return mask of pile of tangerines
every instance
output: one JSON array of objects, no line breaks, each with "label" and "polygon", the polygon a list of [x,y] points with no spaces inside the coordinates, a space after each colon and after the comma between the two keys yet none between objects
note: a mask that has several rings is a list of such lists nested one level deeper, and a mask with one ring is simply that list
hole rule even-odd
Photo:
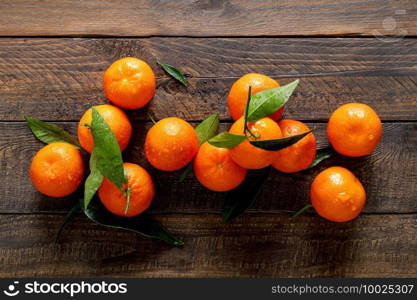
[{"label": "pile of tangerines", "polygon": [[[294,144],[282,150],[272,151],[261,149],[250,143],[251,139],[270,140],[296,135],[311,131],[307,125],[299,121],[287,119],[280,121],[284,106],[270,116],[248,124],[251,135],[245,130],[244,112],[248,99],[248,91],[250,87],[252,95],[262,91],[279,87],[279,83],[270,77],[260,74],[251,73],[241,77],[232,85],[227,99],[229,111],[234,122],[228,132],[238,135],[247,135],[248,139],[231,149],[215,147],[207,141],[200,145],[198,136],[194,128],[187,122],[177,117],[171,117],[160,120],[151,127],[147,134],[144,147],[146,158],[153,167],[165,171],[177,171],[192,163],[196,178],[204,186],[213,191],[224,192],[238,187],[245,179],[248,169],[260,169],[271,165],[279,171],[287,173],[297,172],[308,168],[316,157],[316,141],[313,131]],[[156,84],[155,75],[148,64],[136,58],[123,58],[113,63],[104,73],[104,91],[106,96],[114,106],[109,104],[94,106],[116,136],[121,152],[129,145],[133,127],[123,109],[138,109],[146,105],[155,95]],[[367,196],[361,183],[352,172],[342,167],[335,166],[324,170],[316,176],[311,185],[311,202],[318,214],[329,220],[340,222],[351,220],[360,214]],[[340,154],[352,157],[368,155],[374,150],[380,140],[382,133],[381,121],[375,111],[367,105],[358,103],[350,103],[341,106],[331,114],[327,127],[327,135],[331,145]],[[57,142],[43,147],[33,158],[30,170],[30,176],[34,185],[41,193],[54,197],[61,197],[71,194],[79,187],[84,177],[84,163],[79,150],[69,143]],[[154,185],[151,177],[147,171],[139,165],[125,162],[124,167],[128,185],[131,191],[129,209],[125,210],[127,201],[126,196],[109,180],[105,177],[98,191],[99,198],[103,204],[111,213],[123,217],[133,217],[143,212],[151,205],[155,192]],[[82,148],[91,153],[94,146],[94,141],[89,125],[92,120],[92,108],[83,114],[78,125],[78,141]]]}]

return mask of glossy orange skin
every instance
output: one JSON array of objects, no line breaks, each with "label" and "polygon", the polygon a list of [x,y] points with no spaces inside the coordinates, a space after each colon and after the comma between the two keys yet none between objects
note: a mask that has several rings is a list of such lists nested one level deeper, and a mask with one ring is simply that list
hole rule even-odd
[{"label": "glossy orange skin", "polygon": [[198,137],[193,127],[185,121],[176,117],[170,117],[161,120],[151,127],[147,134],[145,142],[145,154],[151,165],[158,169],[165,171],[174,171],[182,168],[192,161],[198,150],[199,144]]},{"label": "glossy orange skin", "polygon": [[200,148],[194,160],[194,173],[198,181],[204,186],[210,190],[220,192],[228,191],[234,189],[242,183],[246,176],[246,170],[235,163],[230,156],[230,150],[225,148],[220,148],[213,146],[206,141]]},{"label": "glossy orange skin", "polygon": [[156,88],[156,81],[154,73],[150,66],[145,62],[139,59],[131,57],[126,57],[116,61],[104,72],[104,91],[107,98],[115,105],[125,109],[137,109],[144,106],[154,97]]},{"label": "glossy orange skin", "polygon": [[125,211],[127,199],[117,187],[105,177],[98,191],[99,197],[104,206],[112,213],[118,216],[125,217],[133,217],[145,211],[151,204],[155,194],[154,184],[152,179],[148,172],[137,164],[129,163],[124,163],[124,168],[128,181],[128,186],[131,190],[129,207],[126,214]]},{"label": "glossy orange skin", "polygon": [[[261,91],[273,88],[280,87],[279,83],[275,80],[265,75],[256,73],[249,73],[244,75],[234,82],[231,88],[227,99],[229,111],[232,117],[235,121],[243,116],[247,101],[248,97],[248,91],[251,86],[251,95]],[[279,120],[282,114],[284,107],[283,107],[269,117],[274,120]]]},{"label": "glossy orange skin", "polygon": [[[94,106],[106,122],[114,134],[122,152],[126,148],[130,140],[132,133],[132,127],[130,122],[127,116],[123,111],[116,107],[111,105],[100,105]],[[92,119],[92,110],[90,107],[83,115],[80,120],[78,124],[78,139],[81,145],[84,149],[90,153],[92,152],[94,145],[94,141],[91,129],[83,124],[87,124],[91,125]]]},{"label": "glossy orange skin", "polygon": [[[316,154],[316,142],[314,134],[310,133],[295,144],[276,152],[276,155],[272,166],[279,171],[287,173],[298,172],[310,166],[314,159]],[[287,137],[304,133],[310,131],[310,128],[304,123],[294,120],[287,119],[285,120],[281,120],[278,124],[282,132],[283,137]]]},{"label": "glossy orange skin", "polygon": [[313,181],[310,192],[311,203],[318,214],[326,219],[337,222],[347,222],[357,217],[364,207],[366,199],[366,193],[361,183],[352,172],[342,167],[335,166],[326,169],[317,175]]},{"label": "glossy orange skin", "polygon": [[[242,167],[248,169],[259,169],[267,167],[274,161],[275,151],[270,151],[259,148],[252,145],[247,140],[230,150],[230,154],[233,161]],[[258,140],[262,140],[277,139],[282,137],[281,130],[276,122],[269,118],[263,118],[257,121],[249,123],[248,126],[253,133],[259,137]],[[240,117],[232,126],[229,131],[231,134],[244,135],[244,118]],[[246,136],[250,136],[248,132]],[[251,136],[250,140],[254,140]]]},{"label": "glossy orange skin", "polygon": [[382,135],[382,125],[380,119],[377,114],[372,108],[365,104],[357,103],[350,103],[341,106],[332,113],[327,126],[327,134],[330,142],[335,150],[339,153],[346,156],[355,157],[364,156],[370,154],[377,147]]},{"label": "glossy orange skin", "polygon": [[84,166],[81,154],[76,147],[70,144],[62,142],[56,142],[48,145],[39,150],[33,158],[30,168],[30,177],[36,189],[43,194],[53,197],[64,197],[74,192],[80,185],[84,175]]}]

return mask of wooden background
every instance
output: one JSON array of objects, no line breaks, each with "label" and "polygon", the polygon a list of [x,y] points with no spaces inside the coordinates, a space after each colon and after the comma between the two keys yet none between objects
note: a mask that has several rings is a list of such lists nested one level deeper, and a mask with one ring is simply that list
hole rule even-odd
[{"label": "wooden background", "polygon": [[[121,276],[156,277],[416,277],[417,273],[417,7],[415,0],[346,0],[195,1],[29,1],[0,1],[0,276]],[[149,115],[156,119],[176,115],[196,124],[213,111],[220,110],[223,129],[231,123],[226,107],[226,96],[233,81],[247,72],[265,73],[284,83],[300,77],[301,82],[283,116],[305,121],[316,130],[320,146],[326,146],[325,127],[330,113],[341,104],[354,101],[366,103],[375,108],[383,121],[383,140],[373,154],[362,158],[333,157],[315,169],[293,175],[285,175],[273,172],[254,207],[243,217],[225,225],[219,216],[225,195],[207,191],[191,178],[179,184],[179,173],[162,173],[151,168],[144,158],[142,148],[146,131],[150,126]],[[128,112],[135,129],[131,144],[124,155],[126,160],[144,165],[153,174],[158,192],[151,211],[167,228],[184,240],[185,247],[175,248],[158,241],[143,239],[132,233],[95,226],[80,214],[66,229],[59,244],[53,244],[54,234],[74,202],[74,198],[54,199],[43,196],[34,190],[27,175],[31,158],[43,145],[31,135],[22,117],[27,115],[53,122],[74,133],[77,121],[85,110],[93,105],[107,103],[102,91],[102,74],[112,61],[125,56],[136,56],[150,63],[158,77],[157,95],[146,109]],[[368,197],[364,213],[352,222],[340,224],[329,222],[311,213],[289,220],[290,213],[309,203],[308,190],[313,177],[322,169],[336,164],[348,167],[363,181]],[[186,88],[170,78],[155,64],[158,60],[180,67],[189,77],[190,86]]]}]

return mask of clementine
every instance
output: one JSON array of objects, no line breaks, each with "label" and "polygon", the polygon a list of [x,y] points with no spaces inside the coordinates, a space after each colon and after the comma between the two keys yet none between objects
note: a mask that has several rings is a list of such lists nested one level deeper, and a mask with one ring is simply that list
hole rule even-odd
[{"label": "clementine", "polygon": [[[300,171],[308,167],[314,160],[316,153],[316,142],[314,134],[310,133],[296,143],[279,151],[277,151],[272,166],[282,172],[291,173]],[[287,119],[285,120],[281,120],[278,124],[282,132],[283,137],[287,137],[304,133],[310,131],[310,128],[305,124],[299,121]]]},{"label": "clementine", "polygon": [[377,114],[372,108],[365,104],[357,103],[350,103],[341,106],[332,113],[327,126],[327,134],[330,142],[334,149],[340,154],[352,157],[364,156],[369,154],[375,149],[381,138],[382,134],[382,125],[380,119]]},{"label": "clementine", "polygon": [[150,205],[154,197],[155,191],[153,181],[148,172],[137,164],[129,163],[125,163],[123,164],[128,183],[125,189],[130,188],[130,200],[127,212],[126,213],[127,198],[111,181],[106,178],[105,177],[98,191],[99,197],[104,206],[113,214],[123,217],[133,217],[145,211]]},{"label": "clementine", "polygon": [[181,169],[191,162],[198,150],[199,144],[198,137],[193,127],[185,121],[176,117],[169,117],[159,121],[151,127],[147,134],[145,142],[145,154],[148,160],[155,168],[166,171],[173,171]]},{"label": "clementine", "polygon": [[37,152],[31,163],[30,170],[30,177],[33,184],[38,191],[46,195],[53,197],[64,197],[74,192],[79,186],[83,178],[84,172],[84,164],[80,153],[76,147],[70,144],[63,142],[56,142],[47,145]]},{"label": "clementine", "polygon": [[[248,91],[251,86],[251,95],[252,95],[261,91],[278,87],[280,86],[277,81],[265,75],[256,73],[249,73],[244,75],[234,82],[231,88],[227,99],[229,111],[232,117],[235,121],[243,116],[247,101],[248,97]],[[282,107],[269,117],[274,120],[279,120],[282,114],[284,107]]]},{"label": "clementine", "polygon": [[[247,139],[236,147],[230,150],[230,154],[233,161],[242,167],[248,169],[260,169],[266,167],[272,163],[274,159],[275,151],[268,151],[251,145]],[[262,140],[277,139],[282,137],[281,130],[276,122],[267,117],[248,124],[248,126],[252,133],[257,136],[258,140]],[[238,135],[244,135],[244,117],[240,117],[231,127],[229,131],[230,133]],[[255,139],[249,135],[249,133],[246,133],[250,140]]]},{"label": "clementine", "polygon": [[[114,134],[116,138],[119,145],[121,151],[123,151],[127,146],[130,140],[132,132],[132,127],[130,122],[127,116],[123,111],[116,107],[111,105],[99,105],[95,107],[99,113],[103,118],[110,128]],[[85,124],[91,125],[92,119],[92,109],[90,108],[84,113],[79,122],[78,127],[78,138],[81,145],[85,150],[91,153],[93,149],[94,145],[94,141],[91,129],[84,125]]]},{"label": "clementine", "polygon": [[319,215],[329,220],[337,222],[344,222],[349,221],[357,217],[363,208],[366,200],[366,193],[360,181],[356,178],[354,174],[345,168],[336,166],[328,168],[323,171],[316,176],[311,186],[310,194],[311,202],[314,208]]},{"label": "clementine", "polygon": [[194,173],[198,181],[204,186],[212,191],[223,192],[231,190],[241,184],[245,178],[246,174],[246,170],[235,163],[230,156],[230,150],[225,148],[220,148],[213,146],[206,141],[200,148],[194,161]]},{"label": "clementine", "polygon": [[154,73],[149,65],[142,60],[131,57],[126,57],[116,61],[104,72],[104,91],[106,96],[113,104],[125,109],[137,109],[144,106],[154,97],[156,88],[156,81]]}]

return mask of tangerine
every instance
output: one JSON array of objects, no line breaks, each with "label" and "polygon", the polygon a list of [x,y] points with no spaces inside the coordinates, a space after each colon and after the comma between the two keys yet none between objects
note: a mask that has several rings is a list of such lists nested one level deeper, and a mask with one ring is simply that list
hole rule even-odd
[{"label": "tangerine", "polygon": [[[99,105],[95,107],[99,113],[103,118],[110,128],[114,134],[116,138],[119,145],[121,151],[123,151],[127,146],[130,140],[132,132],[132,127],[130,122],[125,112],[114,106],[105,104],[106,105]],[[91,153],[93,149],[94,145],[94,141],[91,129],[84,125],[85,124],[91,125],[92,119],[92,110],[90,107],[83,115],[80,120],[78,124],[78,138],[81,145],[87,152]]]},{"label": "tangerine", "polygon": [[36,153],[32,160],[30,168],[30,177],[33,184],[38,191],[46,195],[53,197],[64,197],[74,192],[79,186],[83,178],[84,172],[84,166],[81,154],[75,146],[64,142],[56,142],[45,146]]},{"label": "tangerine", "polygon": [[352,172],[342,167],[335,166],[325,169],[316,176],[311,186],[310,195],[312,205],[318,214],[324,218],[337,222],[344,222],[349,221],[357,217],[363,208],[366,200],[366,193],[361,183]]},{"label": "tangerine", "polygon": [[156,88],[156,81],[154,73],[150,66],[142,60],[132,57],[127,57],[118,60],[111,64],[104,74],[104,91],[106,96],[113,104],[125,109],[137,109],[144,106],[154,97]]},{"label": "tangerine", "polygon": [[199,142],[197,134],[192,126],[188,122],[176,117],[169,117],[159,121],[151,127],[147,134],[144,147],[146,156],[151,165],[158,169],[165,171],[174,171],[182,168],[192,161],[198,150]]},{"label": "tangerine", "polygon": [[382,126],[381,121],[377,114],[372,108],[365,104],[357,103],[349,103],[339,107],[339,108],[334,111],[329,120],[327,127],[327,133],[330,143],[337,152],[345,156],[356,157],[367,155],[371,153],[377,146],[382,136]]},{"label": "tangerine", "polygon": [[126,213],[127,198],[111,181],[106,178],[105,177],[98,191],[99,198],[108,211],[116,215],[123,217],[133,217],[145,211],[150,205],[154,197],[155,192],[152,178],[146,170],[137,164],[129,163],[123,163],[124,169],[127,179],[127,184],[124,189],[130,188],[130,200],[128,209]]},{"label": "tangerine", "polygon": [[[230,150],[231,157],[235,163],[246,169],[260,169],[266,167],[272,163],[274,159],[275,151],[269,151],[254,146],[247,140],[245,140],[236,147]],[[257,140],[262,140],[277,139],[282,137],[281,129],[279,127],[277,123],[268,117],[252,122],[248,123],[248,126],[252,133],[257,136]],[[238,135],[244,135],[244,117],[240,117],[231,127],[229,131],[230,133]],[[250,140],[255,139],[247,133],[246,133]]]},{"label": "tangerine", "polygon": [[205,142],[200,148],[194,160],[194,173],[198,181],[204,186],[210,190],[219,192],[223,192],[231,190],[240,185],[246,177],[246,170],[235,163],[230,156],[230,150],[225,148],[219,148],[212,145],[207,142]]},{"label": "tangerine", "polygon": [[[228,95],[228,105],[229,111],[232,117],[235,121],[242,117],[247,103],[249,86],[251,89],[251,95],[259,92],[265,90],[279,87],[280,85],[277,81],[265,75],[256,73],[249,73],[244,75],[234,82],[232,86]],[[269,117],[274,120],[279,120],[285,107],[281,107],[281,108],[271,115]]]},{"label": "tangerine", "polygon": [[[276,152],[275,158],[272,166],[279,171],[289,173],[301,171],[309,166],[315,158],[316,152],[316,142],[314,134],[310,133],[294,144]],[[278,124],[282,132],[283,137],[287,137],[304,133],[310,131],[310,128],[305,124],[299,121],[287,119],[285,120],[281,120]]]}]

